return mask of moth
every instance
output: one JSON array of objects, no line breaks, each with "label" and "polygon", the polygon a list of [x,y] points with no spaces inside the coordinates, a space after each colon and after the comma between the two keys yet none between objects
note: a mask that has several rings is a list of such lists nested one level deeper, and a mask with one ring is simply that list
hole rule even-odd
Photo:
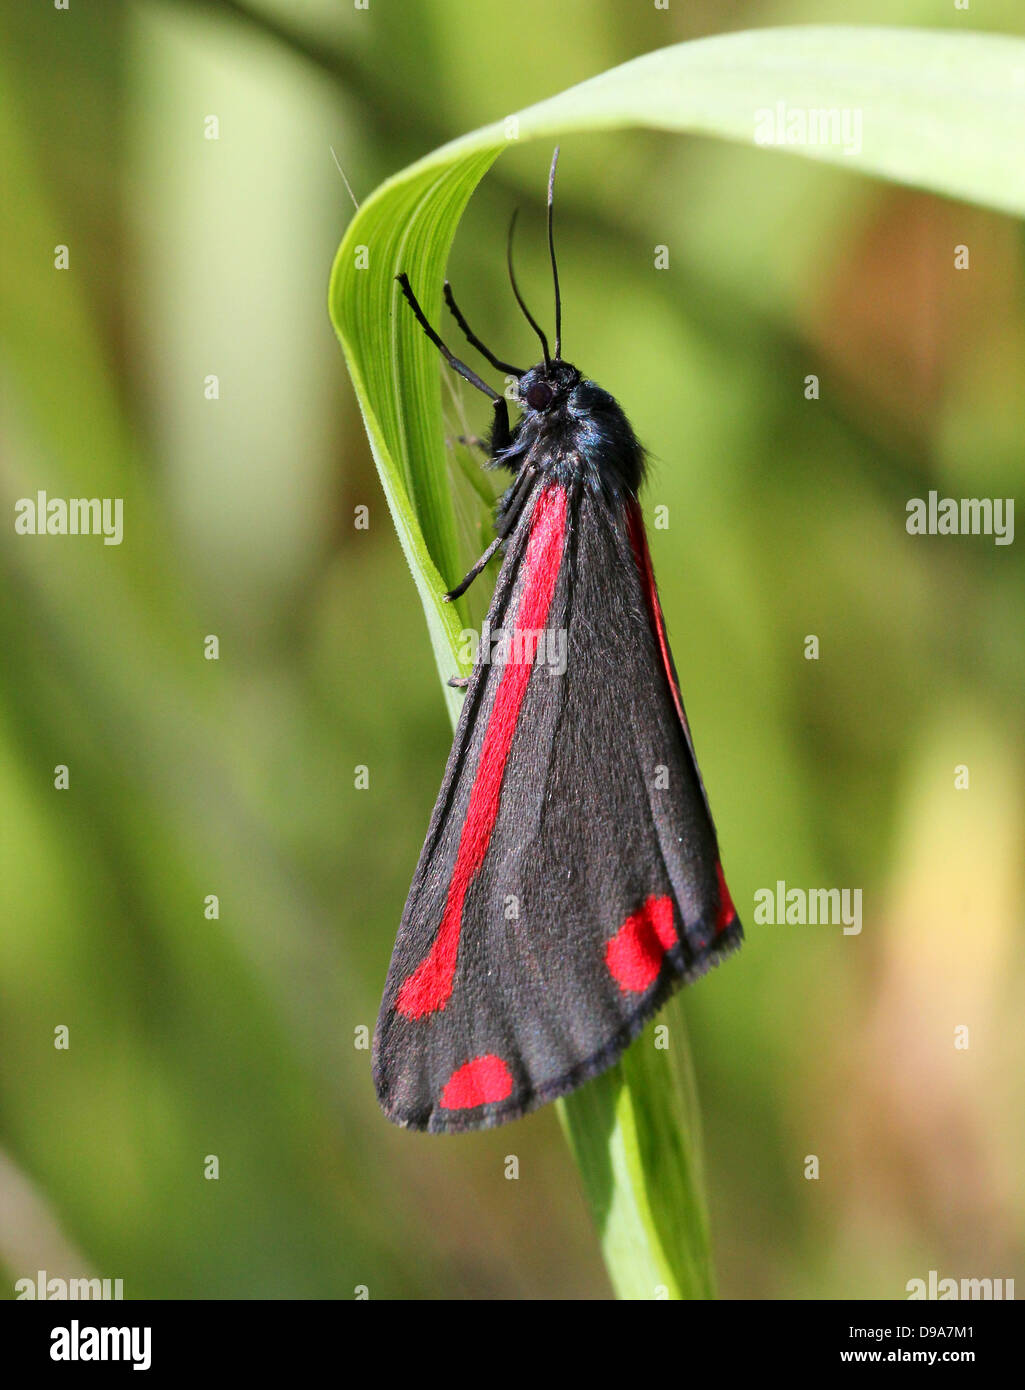
[{"label": "moth", "polygon": [[[454,355],[428,321],[404,273],[396,277],[409,308],[452,369],[493,401],[487,464],[513,476],[497,507],[495,539],[448,599],[462,595],[499,548],[504,553],[484,631],[504,634],[501,650],[484,641],[466,687],[450,757],[399,927],[375,1034],[371,1067],[384,1114],[399,1125],[435,1133],[496,1127],[568,1093],[611,1066],[676,988],[699,977],[742,942],[742,929],[723,875],[715,831],[666,634],[638,497],[646,459],[630,423],[612,396],[562,357],[561,298],[552,229],[556,149],[548,181],[548,242],[555,296],[554,352],[523,301],[512,269],[512,226],[507,263],[515,298],[541,343],[543,360],[525,371],[497,358],[471,330],[446,283],[445,300],[468,341],[496,370],[517,377],[520,417],[511,425],[506,399]],[[564,662],[539,658],[561,650]]]}]

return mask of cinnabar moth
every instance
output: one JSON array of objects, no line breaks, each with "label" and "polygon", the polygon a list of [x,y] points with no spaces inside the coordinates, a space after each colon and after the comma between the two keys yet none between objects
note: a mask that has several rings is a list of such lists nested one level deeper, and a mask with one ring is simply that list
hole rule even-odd
[{"label": "cinnabar moth", "polygon": [[[424,315],[404,274],[396,277],[413,313],[453,369],[494,401],[488,464],[510,470],[515,479],[498,504],[495,541],[449,598],[462,594],[500,544],[504,553],[484,631],[504,633],[505,660],[483,643],[469,679],[451,753],[398,931],[374,1040],[373,1074],[381,1107],[399,1125],[442,1133],[502,1124],[569,1092],[610,1066],[677,987],[700,976],[742,940],[742,929],[723,877],[715,833],[670,653],[637,495],[644,472],[644,453],[616,400],[561,357],[561,302],[551,226],[556,150],[548,185],[548,233],[556,306],[555,354],[520,296],[508,255],[513,292],[542,344],[543,361],[525,372],[498,359],[472,333],[445,284],[447,303],[468,339],[495,368],[517,376],[521,418],[510,428],[506,400],[450,352]],[[565,637],[565,669],[537,659],[537,647],[554,633]]]}]

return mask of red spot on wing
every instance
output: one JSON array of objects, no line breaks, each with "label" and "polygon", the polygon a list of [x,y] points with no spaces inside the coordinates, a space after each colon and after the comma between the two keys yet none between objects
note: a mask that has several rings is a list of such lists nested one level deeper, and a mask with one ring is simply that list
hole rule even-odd
[{"label": "red spot on wing", "polygon": [[[533,667],[525,661],[507,665],[503,671],[481,751],[440,927],[429,954],[401,985],[395,1008],[405,1017],[416,1018],[444,1008],[452,992],[466,891],[483,863],[498,813],[501,787],[506,761]],[[540,493],[533,512],[525,562],[526,573],[515,621],[515,631],[544,629],[562,559],[567,495],[564,488],[554,487]]]},{"label": "red spot on wing", "polygon": [[464,1109],[491,1102],[501,1101],[509,1096],[513,1087],[513,1078],[505,1062],[495,1054],[486,1054],[469,1061],[454,1072],[444,1087],[440,1102],[441,1107],[447,1109]]},{"label": "red spot on wing", "polygon": [[717,861],[716,868],[719,891],[719,907],[716,922],[716,933],[723,931],[736,917],[736,910],[723,874],[721,864]]},{"label": "red spot on wing", "polygon": [[609,971],[624,991],[640,992],[648,988],[658,976],[665,953],[677,943],[678,935],[674,924],[672,899],[668,896],[648,896],[642,908],[627,918],[606,946],[605,959]]}]

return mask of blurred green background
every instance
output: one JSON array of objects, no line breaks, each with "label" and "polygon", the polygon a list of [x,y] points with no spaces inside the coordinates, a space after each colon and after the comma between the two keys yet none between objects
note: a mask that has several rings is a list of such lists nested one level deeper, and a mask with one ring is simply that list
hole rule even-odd
[{"label": "blurred green background", "polygon": [[[0,564],[0,1265],[3,1294],[34,1273],[122,1277],[129,1297],[495,1297],[608,1297],[609,1289],[576,1175],[551,1108],[499,1132],[448,1139],[399,1132],[379,1116],[357,1030],[372,1027],[396,928],[451,739],[421,612],[393,532],[325,305],[329,264],[352,209],[332,149],[357,195],[440,142],[652,48],[713,32],[792,22],[896,23],[1025,32],[1019,0],[964,13],[921,0],[694,0],[659,11],[646,0],[388,0],[234,4],[188,0],[54,7],[4,0],[0,76],[0,311]],[[720,1292],[733,1297],[900,1297],[914,1276],[1023,1278],[1023,685],[1025,658],[1022,545],[905,534],[909,497],[1021,495],[1025,338],[1022,228],[1016,221],[783,156],[704,140],[634,132],[565,140],[557,216],[567,355],[618,396],[655,459],[644,506],[668,505],[670,528],[650,535],[671,636],[747,947],[686,997],[705,1126]],[[470,204],[449,269],[464,309],[492,347],[516,360],[532,351],[504,279],[507,216],[521,205],[520,278],[535,313],[550,302],[541,212],[549,149],[533,144],[505,154]],[[13,501],[36,493],[124,498],[125,542],[15,536]],[[863,888],[865,928],[752,926],[754,891],[787,884]],[[445,387],[454,434],[486,422],[471,392]],[[479,537],[472,495],[454,467],[469,560]],[[971,271],[953,270],[957,244],[970,247]],[[806,374],[820,375],[821,400],[804,399]]]}]

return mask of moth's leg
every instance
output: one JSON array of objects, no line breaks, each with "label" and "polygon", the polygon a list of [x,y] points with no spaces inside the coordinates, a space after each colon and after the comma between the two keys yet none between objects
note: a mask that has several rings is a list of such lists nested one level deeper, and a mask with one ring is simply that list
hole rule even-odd
[{"label": "moth's leg", "polygon": [[508,410],[508,404],[505,397],[501,396],[493,402],[493,419],[491,432],[488,444],[491,456],[495,456],[510,446],[512,442]]},{"label": "moth's leg", "polygon": [[478,436],[459,435],[457,436],[450,436],[447,441],[450,444],[457,443],[466,447],[476,449],[482,451],[485,455],[489,454],[487,441]]},{"label": "moth's leg", "polygon": [[444,595],[444,601],[452,602],[463,594],[484,569],[505,538],[499,533],[464,578],[455,588]]},{"label": "moth's leg", "polygon": [[469,683],[469,677],[463,676],[453,676],[447,682],[448,686],[453,688],[465,690]]},{"label": "moth's leg", "polygon": [[499,453],[507,449],[512,444],[512,434],[510,426],[507,401],[502,397],[493,401],[493,417],[491,430],[487,438],[474,435],[458,435],[448,439],[449,444],[458,443],[481,451],[487,463],[492,462]]},{"label": "moth's leg", "polygon": [[508,535],[515,525],[523,504],[531,489],[529,485],[533,483],[537,469],[532,465],[525,463],[517,474],[513,482],[499,500],[497,506],[497,528],[500,534]]},{"label": "moth's leg", "polygon": [[[535,469],[524,467],[507,494],[498,524],[496,537],[460,583],[443,597],[449,603],[460,597],[483,570],[497,550],[513,529],[525,501],[530,494],[535,474]],[[499,404],[495,403],[496,420],[499,414]]]}]

